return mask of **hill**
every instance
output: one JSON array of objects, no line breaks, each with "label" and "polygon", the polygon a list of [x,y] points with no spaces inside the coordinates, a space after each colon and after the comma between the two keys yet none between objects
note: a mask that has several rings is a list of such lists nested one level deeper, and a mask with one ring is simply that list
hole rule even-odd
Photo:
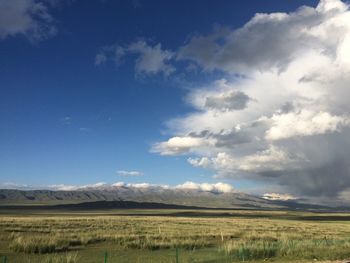
[{"label": "hill", "polygon": [[243,193],[234,191],[230,192],[221,192],[203,191],[187,189],[166,189],[159,187],[146,187],[142,188],[122,186],[116,187],[93,187],[74,190],[70,191],[36,190],[0,189],[0,205],[40,205],[51,205],[103,201],[128,201],[139,202],[158,203],[182,206],[190,206],[212,208],[256,208],[277,209],[287,207],[281,203],[267,200]]}]

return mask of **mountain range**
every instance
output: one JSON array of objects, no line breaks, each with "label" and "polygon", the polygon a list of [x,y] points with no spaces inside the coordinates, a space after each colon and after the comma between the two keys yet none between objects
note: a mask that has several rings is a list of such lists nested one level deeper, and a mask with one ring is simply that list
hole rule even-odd
[{"label": "mountain range", "polygon": [[107,202],[118,202],[117,209],[120,205],[125,208],[126,204],[121,205],[120,202],[152,203],[166,205],[173,205],[181,207],[213,208],[234,209],[313,209],[326,208],[315,205],[304,204],[294,200],[283,201],[279,200],[269,200],[259,197],[236,191],[221,191],[197,189],[185,189],[167,188],[156,186],[134,186],[120,185],[116,186],[106,185],[100,185],[98,186],[90,186],[79,188],[72,190],[45,190],[47,189],[35,190],[0,189],[0,206],[27,205],[54,205],[73,204],[99,202],[108,208],[112,208]]}]

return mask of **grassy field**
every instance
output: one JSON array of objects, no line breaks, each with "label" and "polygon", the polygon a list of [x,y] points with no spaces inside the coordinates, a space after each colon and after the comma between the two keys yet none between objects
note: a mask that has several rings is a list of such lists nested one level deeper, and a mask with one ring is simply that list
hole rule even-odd
[{"label": "grassy field", "polygon": [[179,262],[238,262],[242,261],[261,262],[267,261],[282,262],[309,262],[327,260],[350,259],[350,215],[301,212],[230,211],[129,210],[117,210],[119,211],[81,212],[61,212],[0,211],[0,256],[7,256],[7,263],[38,262],[64,263],[85,262],[103,262],[107,251],[107,262],[176,262],[176,246],[178,250]]}]

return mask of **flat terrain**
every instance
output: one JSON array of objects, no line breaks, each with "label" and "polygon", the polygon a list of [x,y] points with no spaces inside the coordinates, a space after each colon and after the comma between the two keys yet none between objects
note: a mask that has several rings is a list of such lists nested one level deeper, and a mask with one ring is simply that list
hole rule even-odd
[{"label": "flat terrain", "polygon": [[104,257],[107,256],[107,262],[176,262],[176,247],[177,249],[179,262],[238,262],[242,261],[259,262],[310,262],[328,260],[340,260],[350,258],[350,214],[340,213],[292,212],[284,211],[192,210],[163,210],[139,209],[83,211],[22,210],[11,210],[1,209],[0,214],[0,256],[7,256],[7,263],[38,262],[85,262],[104,262]]}]

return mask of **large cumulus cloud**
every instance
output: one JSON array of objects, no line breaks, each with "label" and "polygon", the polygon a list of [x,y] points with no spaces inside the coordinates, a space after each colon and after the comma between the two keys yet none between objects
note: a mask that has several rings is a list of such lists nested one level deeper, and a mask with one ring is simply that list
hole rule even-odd
[{"label": "large cumulus cloud", "polygon": [[327,0],[322,0],[319,5],[315,8],[304,6],[292,13],[276,13],[268,14],[258,13],[247,23],[243,27],[236,30],[219,29],[213,34],[205,36],[194,36],[185,46],[180,49],[178,56],[181,59],[190,59],[195,61],[207,70],[216,69],[222,69],[231,72],[240,72],[244,74],[253,68],[264,71],[271,68],[278,68],[282,70],[290,63],[299,56],[303,55],[306,50],[315,50],[326,52],[330,55],[334,55],[334,47],[343,39],[340,31],[345,32],[346,30],[336,16],[347,11],[347,6],[339,1]]},{"label": "large cumulus cloud", "polygon": [[227,73],[227,77],[195,90],[188,95],[187,100],[194,108],[193,112],[183,117],[173,119],[168,122],[169,130],[174,134],[168,140],[156,143],[152,150],[164,155],[189,154],[189,163],[194,166],[213,170],[220,177],[238,178],[242,177],[265,181],[287,188],[290,193],[305,196],[317,196],[338,197],[350,188],[350,161],[347,157],[350,153],[350,105],[348,101],[350,94],[350,16],[349,5],[339,0],[321,0],[316,7],[301,7],[294,12],[288,13],[257,14],[241,28],[232,30],[226,28],[205,36],[198,35],[189,40],[177,53],[177,59],[187,60],[191,63],[195,63],[206,71],[219,70]]}]

